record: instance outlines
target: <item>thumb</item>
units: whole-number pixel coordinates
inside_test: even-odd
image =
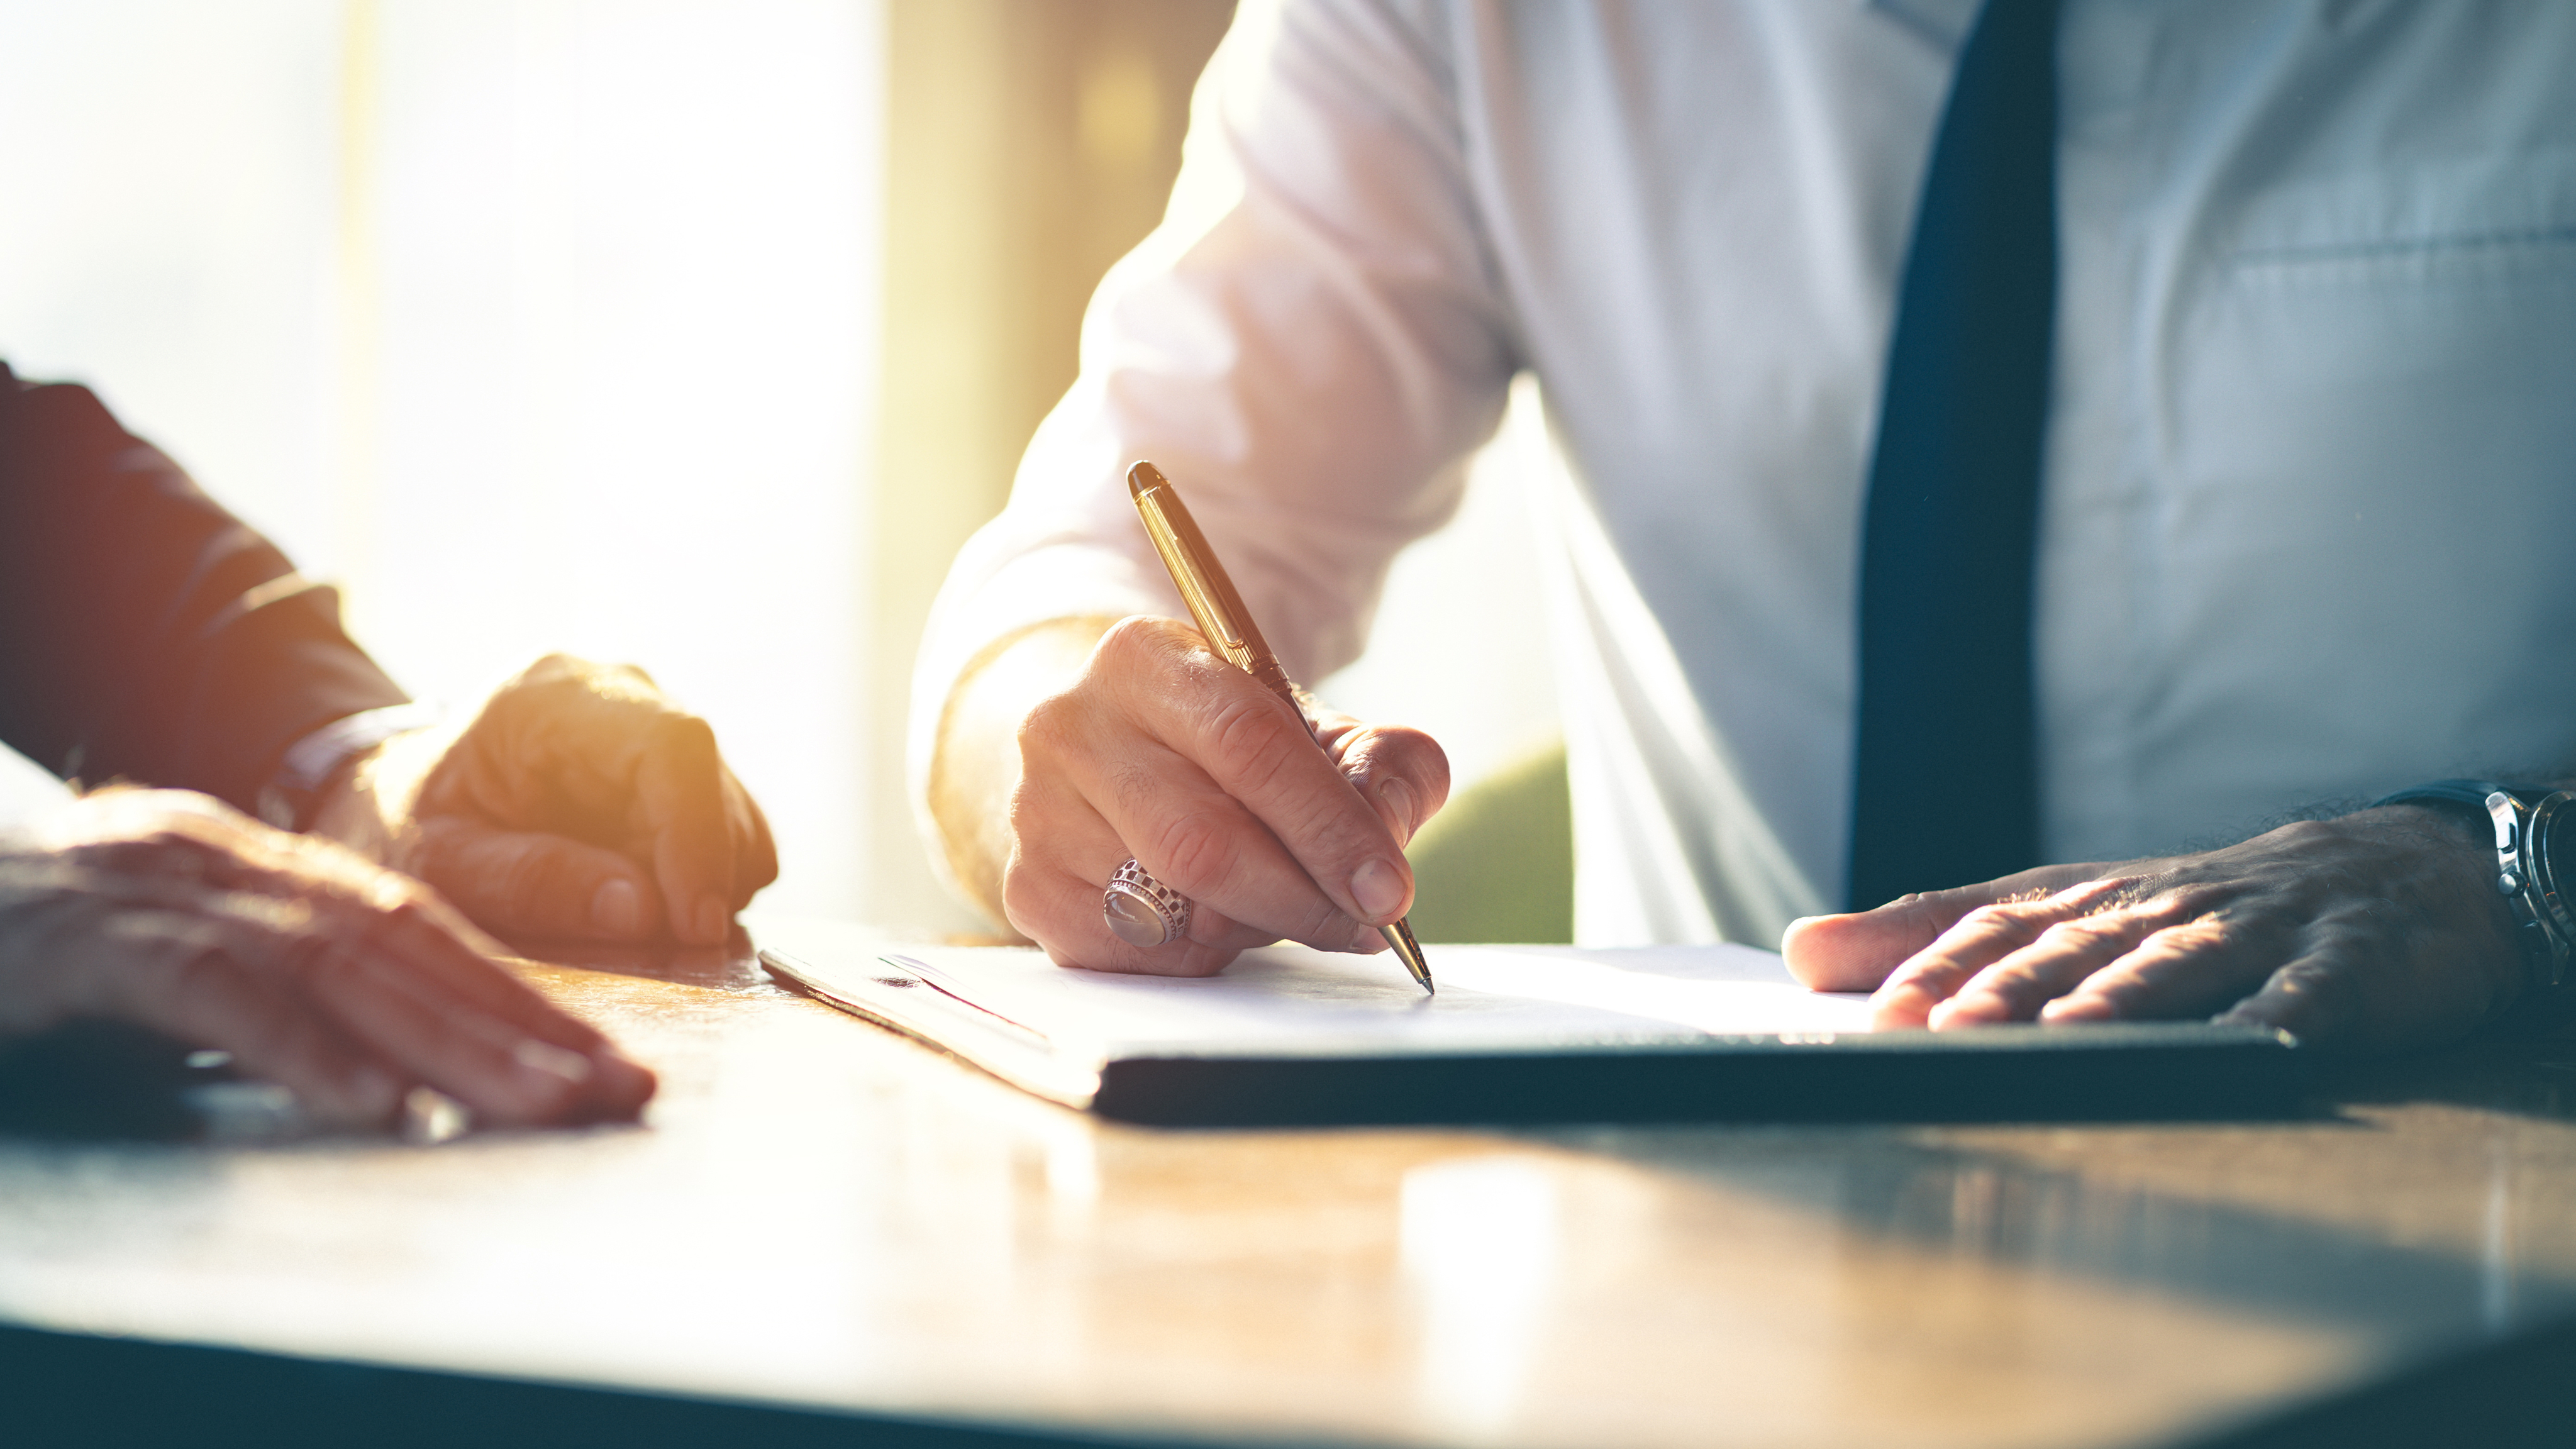
[[[1873,992],[1897,966],[1927,947],[1964,916],[1983,905],[2041,897],[2098,874],[2105,867],[2090,865],[2041,867],[1980,884],[1904,896],[1868,911],[1802,917],[1790,923],[1780,945],[1790,973],[1813,991]]]
[[[655,938],[662,916],[662,901],[649,871],[616,852],[558,835],[503,830],[448,816],[422,823],[418,847],[406,864],[479,926],[504,936],[572,938],[626,942]]]

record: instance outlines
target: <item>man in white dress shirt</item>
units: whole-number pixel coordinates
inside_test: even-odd
[[[1246,7],[1201,85],[1171,214],[1103,284],[1084,326],[1081,378],[1035,439],[1007,510],[963,550],[935,614],[916,677],[915,778],[940,854],[966,892],[1068,962],[1132,971],[1209,972],[1263,940],[1365,950],[1411,899],[1399,845],[1445,798],[1446,761],[1419,732],[1329,719],[1337,771],[1266,696],[1199,646],[1139,529],[1120,477],[1141,456],[1177,481],[1293,675],[1314,680],[1355,656],[1393,553],[1445,521],[1516,372],[1535,372],[1582,491],[1562,518],[1557,638],[1575,803],[1580,941],[1779,941],[1813,984],[1878,990],[1890,1023],[2230,1014],[2362,1048],[2453,1039],[2514,1011],[2528,981],[2484,818],[2438,802],[2350,808],[2428,778],[2493,773],[2544,783],[2576,766],[2576,682],[2558,643],[2576,636],[2576,463],[2576,8],[2546,2],[2383,6],[2306,0],[2064,0],[2056,37],[2057,284],[2032,617],[2042,861],[2074,862],[1886,904],[1844,901],[1853,795],[1857,543],[1900,275],[1932,141],[1976,0],[1744,0],[1698,5],[1323,0]],[[1138,949],[1103,929],[1100,886],[1129,856],[1197,903],[1186,939]],[[2352,813],[2255,832],[2330,801]]]

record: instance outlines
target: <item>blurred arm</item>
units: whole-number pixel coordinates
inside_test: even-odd
[[[214,502],[162,453],[126,432],[86,388],[25,383],[0,365],[0,738],[61,776],[96,783],[118,778],[202,790],[247,811],[291,743],[333,720],[407,697],[341,630],[336,591],[303,580],[274,546]]]

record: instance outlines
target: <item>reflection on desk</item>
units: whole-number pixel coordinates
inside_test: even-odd
[[[2576,1298],[2576,1053],[2563,1047],[2354,1073],[2315,1117],[2231,1124],[1494,1130],[1166,1131],[1096,1123],[769,984],[740,940],[729,955],[534,968],[539,982],[661,1071],[666,1086],[643,1127],[471,1136],[430,1149],[344,1137],[230,1145],[0,1137],[0,1320],[47,1330],[1097,1438],[1563,1445],[2121,1445],[2190,1442],[2270,1424],[2265,1443],[2339,1424],[2304,1407],[2480,1347],[2532,1343],[2563,1360]]]

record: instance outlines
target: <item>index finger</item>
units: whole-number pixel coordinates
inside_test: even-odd
[[[2000,960],[2032,945],[2052,926],[2089,915],[2108,900],[2135,886],[2135,879],[2114,879],[2083,883],[2039,900],[2017,899],[1983,904],[1968,911],[1931,943],[1894,969],[1872,997],[1874,1022],[1881,1028],[1925,1025],[1935,1007],[1957,995],[1963,986]]]
[[[1121,705],[1138,727],[1163,739],[1262,824],[1338,910],[1374,926],[1397,919],[1410,901],[1414,883],[1400,844],[1379,812],[1367,804],[1310,732],[1300,712],[1200,644],[1158,670],[1116,675]],[[1114,629],[1101,646],[1109,651],[1122,632]]]
[[[600,1031],[566,1013],[499,963],[496,946],[434,897],[409,891],[364,903],[343,903],[328,931],[336,959],[311,985],[331,998],[334,1012],[374,1046],[479,1109],[527,1120],[549,1120],[587,1111],[630,1116],[655,1090],[652,1073],[628,1059]]]
[[[1930,946],[1969,913],[1985,906],[2038,899],[2073,884],[2096,878],[2105,867],[2088,864],[2038,868],[1983,884],[1909,895],[1868,910],[1803,917],[1789,923],[1780,944],[1788,969],[1804,986],[1817,991],[1867,991],[1877,989],[1893,971]]]
[[[685,943],[720,945],[729,933],[735,882],[735,845],[726,812],[725,773],[710,725],[695,717],[670,710],[653,721],[647,729],[634,777],[638,811],[650,836],[655,873],[668,909],[673,934]]]

